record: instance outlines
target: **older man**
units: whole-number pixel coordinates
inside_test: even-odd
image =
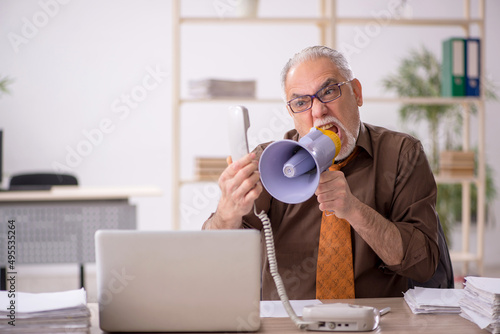
[[[409,280],[424,282],[431,278],[438,264],[438,221],[435,209],[436,185],[421,143],[411,136],[361,122],[359,108],[363,103],[361,83],[353,75],[349,65],[340,53],[327,47],[319,46],[308,48],[297,54],[287,63],[282,73],[282,83],[289,112],[294,121],[295,129],[288,132],[284,138],[296,140],[306,135],[312,126],[337,132],[343,146],[335,162],[343,166],[341,170],[329,170],[322,174],[315,196],[300,204],[286,204],[272,197],[259,182],[258,159],[268,143],[258,146],[255,151],[227,167],[219,179],[222,195],[216,211],[204,224],[205,229],[253,228],[262,229],[262,225],[252,210],[255,201],[258,211],[264,210],[269,216],[273,229],[279,270],[290,299],[376,297],[400,296],[408,287]],[[341,258],[351,273],[341,275],[354,277],[340,295],[325,295],[319,291],[326,279],[332,287],[341,286],[341,278],[327,278],[321,273],[325,255],[327,264]],[[338,226],[342,220],[349,227],[347,238],[349,260],[345,260],[335,241],[329,240],[327,246],[321,246],[322,230]],[[262,299],[274,299],[278,298],[266,261],[263,263]],[[336,217],[334,222],[325,217],[330,214]],[[327,269],[328,274],[336,274],[334,269]]]

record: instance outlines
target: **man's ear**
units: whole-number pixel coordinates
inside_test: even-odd
[[[362,88],[361,84],[359,80],[355,78],[355,79],[352,80],[351,84],[357,103],[358,107],[360,107],[363,105]]]

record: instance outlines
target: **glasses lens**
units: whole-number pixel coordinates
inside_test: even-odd
[[[334,100],[340,96],[340,87],[337,85],[332,85],[327,87],[326,87],[317,94],[318,98],[324,103]]]
[[[311,97],[309,96],[301,96],[290,101],[289,104],[292,111],[298,113],[298,112],[302,112],[310,108],[311,104]]]

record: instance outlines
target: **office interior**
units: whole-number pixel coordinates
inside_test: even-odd
[[[256,98],[266,101],[245,101],[250,113],[251,127],[248,134],[251,149],[261,142],[280,139],[293,124],[281,101],[280,70],[290,57],[305,47],[322,43],[316,24],[293,23],[225,22],[242,16],[235,1],[181,0],[181,14],[187,16],[216,18],[222,22],[201,22],[180,27],[180,50],[175,49],[173,2],[164,0],[124,0],[120,1],[74,0],[0,0],[0,78],[8,78],[7,92],[0,95],[0,127],[3,131],[2,189],[8,189],[11,176],[21,173],[52,172],[64,171],[77,176],[80,187],[156,187],[162,191],[160,195],[131,197],[130,201],[137,206],[137,230],[198,230],[216,206],[219,192],[216,182],[184,182],[178,192],[172,170],[178,167],[180,179],[192,179],[195,172],[195,159],[200,156],[223,157],[228,155],[226,110],[231,101],[186,102],[180,110],[173,110],[173,99],[189,100],[189,81],[213,78],[232,80],[256,80]],[[357,78],[361,81],[366,100],[360,111],[362,121],[414,134],[421,140],[427,151],[432,143],[426,123],[403,124],[398,115],[399,103],[382,99],[398,97],[395,92],[384,88],[383,79],[395,73],[400,63],[413,50],[428,49],[441,61],[443,40],[464,34],[463,27],[443,25],[416,26],[394,24],[399,19],[462,19],[467,6],[472,18],[478,18],[483,2],[486,9],[483,32],[476,23],[470,26],[470,37],[482,36],[484,55],[481,70],[490,87],[499,95],[500,80],[499,47],[496,34],[500,29],[500,3],[494,0],[444,1],[420,0],[336,0],[337,17],[364,17],[372,20],[356,24],[336,24],[336,47],[345,53]],[[479,133],[478,117],[472,114],[470,128],[471,146],[477,146],[479,136],[484,135],[486,163],[491,169],[498,195],[489,203],[484,233],[484,275],[500,277],[500,224],[496,221],[500,214],[500,156],[498,149],[500,114],[500,100],[486,99],[484,103],[485,123],[484,133]],[[76,264],[19,265],[18,289],[33,292],[78,288],[78,268]],[[257,18],[291,17],[295,18],[320,16],[322,1],[278,0],[259,0]],[[95,300],[95,269],[90,262],[86,270],[89,300]],[[459,248],[462,242],[461,229],[458,221],[450,232],[451,248]],[[468,273],[463,273],[463,262],[454,262],[455,275],[478,274],[478,268],[471,262]],[[470,230],[472,251],[476,249],[476,227],[473,223]],[[180,55],[180,65],[173,61],[177,51]],[[443,129],[455,127],[454,123],[443,123]],[[176,71],[180,72],[180,84],[174,81]],[[179,112],[180,124],[176,124],[174,114]]]

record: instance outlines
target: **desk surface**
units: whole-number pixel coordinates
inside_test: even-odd
[[[48,190],[18,191],[6,191],[0,192],[0,202],[16,202],[39,201],[68,201],[91,200],[103,200],[126,199],[138,196],[162,196],[162,190],[156,187],[96,187],[74,186],[55,186]]]
[[[485,330],[482,330],[475,324],[467,320],[456,314],[452,315],[417,315],[413,314],[402,297],[400,298],[384,298],[341,300],[343,301],[328,300],[323,302],[327,303],[332,302],[343,302],[375,307],[380,309],[390,306],[392,311],[382,317],[380,325],[378,329],[372,332],[364,332],[367,333],[413,333],[440,334],[449,333],[460,334],[489,333]],[[257,333],[275,333],[284,334],[293,333],[295,334],[303,332],[297,328],[289,318],[262,318],[261,327]],[[98,309],[98,305],[90,302],[89,306],[92,316],[92,325],[91,334],[106,333],[99,330]]]

